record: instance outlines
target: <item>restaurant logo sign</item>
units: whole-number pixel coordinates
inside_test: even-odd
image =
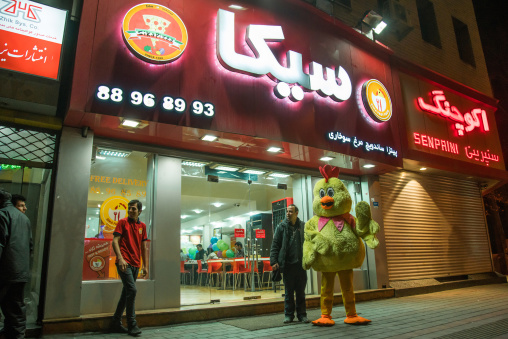
[[[362,87],[362,99],[363,105],[369,116],[377,122],[383,122],[387,121],[391,118],[392,114],[392,103],[388,91],[380,81],[373,79],[365,82]]]
[[[129,200],[127,198],[120,196],[114,196],[105,200],[102,204],[100,208],[100,216],[103,223],[105,225],[104,230],[105,233],[113,233],[119,220],[126,217],[128,209],[128,204]]]
[[[131,8],[124,17],[122,25],[122,31],[125,43],[138,57],[145,61],[155,63],[168,63],[178,58],[183,54],[188,42],[188,38],[186,26],[178,15],[168,8],[157,4],[149,3],[144,3]]]

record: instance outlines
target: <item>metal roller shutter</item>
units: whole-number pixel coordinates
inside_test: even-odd
[[[380,176],[380,180],[389,276],[390,281],[443,277],[487,272],[491,272],[492,268],[488,234],[480,191],[476,183],[458,179],[401,171],[397,171]]]

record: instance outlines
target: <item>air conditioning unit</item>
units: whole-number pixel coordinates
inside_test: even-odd
[[[385,0],[383,3],[382,10],[381,10],[383,18],[388,23],[387,30],[395,34],[400,42],[407,34],[413,30],[413,26],[411,21],[411,15],[409,12],[399,0]]]

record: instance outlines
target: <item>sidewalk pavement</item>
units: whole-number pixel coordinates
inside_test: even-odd
[[[278,320],[276,327],[254,330],[249,330],[223,323],[232,323],[231,319],[216,321],[187,323],[162,327],[144,327],[141,337],[154,339],[163,338],[216,338],[220,339],[235,338],[249,339],[266,338],[356,338],[378,339],[383,338],[455,338],[459,339],[472,338],[484,339],[493,338],[508,338],[508,283],[471,287],[397,298],[360,302],[356,304],[358,313],[372,321],[369,325],[357,326],[343,324],[344,310],[342,304],[334,308],[332,314],[336,323],[333,327],[321,327],[295,322],[283,325],[284,314],[276,314],[244,318],[239,318],[247,321],[266,322],[266,317],[270,317],[272,321]],[[43,338],[61,339],[66,338],[92,339],[113,338],[130,338],[126,335],[97,333],[82,333],[78,334],[45,335]],[[320,312],[311,311],[313,315]]]

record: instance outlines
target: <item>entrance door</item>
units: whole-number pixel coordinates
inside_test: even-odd
[[[266,295],[263,299],[269,297],[280,297],[280,294],[274,294],[269,284],[263,282],[268,281],[268,274],[263,275],[263,261],[268,261],[270,247],[273,234],[272,213],[272,203],[293,195],[290,174],[284,178],[270,176],[269,170],[251,170],[233,165],[223,165],[206,163],[192,162],[182,161],[181,243],[182,259],[190,259],[184,263],[184,271],[181,275],[181,305],[240,301],[247,297]],[[195,259],[198,244],[201,244],[206,256],[205,262],[209,272],[196,273],[199,266]],[[237,243],[245,257],[235,259],[238,255]],[[241,271],[235,270],[235,264]],[[277,183],[285,183],[282,187]]]

